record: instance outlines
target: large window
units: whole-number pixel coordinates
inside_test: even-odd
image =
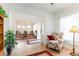
[[[64,40],[71,41],[72,41],[73,37],[72,38],[73,35],[70,31],[71,27],[73,26],[77,26],[79,29],[79,14],[77,14],[79,13],[67,16],[60,18],[60,32],[63,32],[64,34]],[[79,43],[79,33],[76,33],[76,41],[78,41]]]

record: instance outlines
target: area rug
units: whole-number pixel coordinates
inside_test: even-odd
[[[63,47],[60,52],[59,54],[57,51],[56,51],[52,49],[48,49],[48,51],[52,52],[54,56],[71,56],[70,53],[72,50],[72,49],[65,47]]]
[[[27,44],[30,44],[28,45],[33,44],[40,43],[42,41],[39,39],[35,40],[27,40]]]
[[[45,50],[43,51],[32,54],[26,56],[53,56],[49,51]]]

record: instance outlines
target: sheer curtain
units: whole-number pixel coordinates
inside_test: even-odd
[[[70,32],[71,27],[73,26],[77,26],[78,29],[79,27],[79,13],[78,13],[76,14],[75,14],[67,16],[60,18],[60,32],[63,32],[64,34],[64,40],[71,41],[72,41],[73,37],[73,33]],[[79,33],[76,33],[76,41],[78,41],[79,43]]]

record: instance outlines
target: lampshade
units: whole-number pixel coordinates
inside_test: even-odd
[[[77,26],[72,26],[71,30],[69,31],[72,32],[77,32]]]

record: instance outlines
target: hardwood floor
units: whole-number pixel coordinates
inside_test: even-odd
[[[49,52],[55,56],[70,56],[70,53],[72,50],[68,48],[63,48],[60,53],[58,53],[55,51],[49,49],[45,49],[47,48],[45,46],[40,44],[41,43],[31,44],[33,45],[28,45],[26,40],[17,40],[17,43],[19,44],[15,45],[15,47],[12,51],[11,57],[12,56],[24,56],[32,54],[38,52],[46,50],[50,51]],[[6,51],[5,54],[3,55],[6,55]]]
[[[16,47],[12,50],[12,54],[10,55],[15,56],[24,56],[28,55],[32,53],[38,52],[46,49],[46,48],[39,43],[30,45],[28,45],[26,40],[17,40],[17,42],[18,44],[14,46]],[[5,53],[4,55],[6,55],[6,50]]]

